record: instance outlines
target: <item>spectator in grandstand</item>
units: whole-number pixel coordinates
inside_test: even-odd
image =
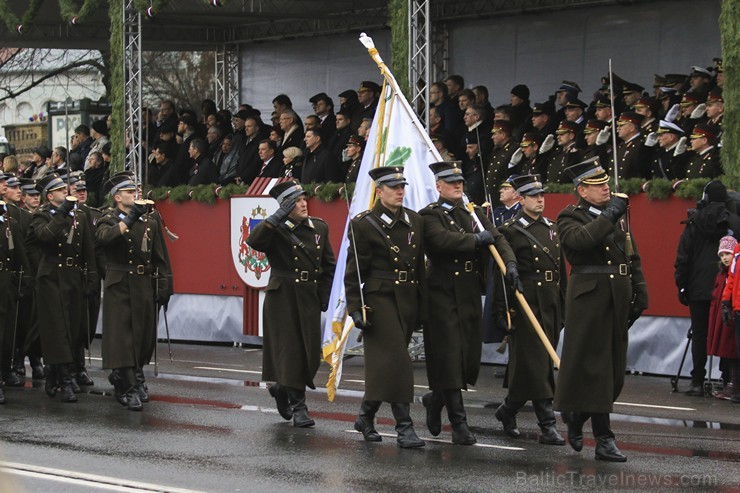
[[[177,125],[178,121],[178,115],[175,106],[173,102],[169,100],[165,100],[160,103],[159,112],[158,112],[156,124],[158,128],[168,125]]]
[[[366,119],[363,119],[358,129],[357,133],[367,141],[369,137],[370,129],[372,124],[372,120],[370,119],[364,118]]]
[[[104,164],[103,158],[101,152],[91,152],[87,157],[87,161],[85,165],[85,180],[88,193],[88,204],[94,207],[98,206],[102,203],[101,198],[103,179],[107,170]]]
[[[325,93],[322,92],[317,94],[310,98],[314,111],[319,120],[320,130],[323,142],[329,144],[331,141],[336,129],[336,117],[334,111],[334,104],[332,98]]]
[[[218,126],[211,126],[207,128],[206,136],[207,142],[209,146],[208,153],[209,157],[213,158],[218,150],[220,150],[221,146],[222,137],[221,130]]]
[[[221,142],[221,147],[214,157],[214,162],[219,172],[219,183],[223,185],[233,182],[237,175],[238,159],[239,157],[233,145],[233,135],[226,135]]]
[[[46,162],[51,156],[51,151],[45,146],[40,146],[33,150],[31,159],[32,163],[30,167],[26,171],[24,177],[39,180],[47,174],[49,167]]]
[[[74,135],[71,140],[70,154],[74,154],[79,155],[82,162],[86,162],[93,140],[91,136],[89,127],[85,125],[78,125],[74,131]]]
[[[351,121],[350,125],[353,132],[356,132],[362,120],[360,113],[361,110],[357,92],[349,88],[338,95],[340,106],[340,111],[344,111],[348,114]]]
[[[494,113],[493,108],[489,100],[489,92],[487,86],[479,85],[471,88],[475,95],[475,103],[482,107],[484,110],[484,114],[483,121],[489,125],[493,125]]]
[[[740,389],[733,389],[740,378],[740,360],[738,356],[733,317],[729,316],[732,312],[730,301],[724,302],[727,315],[723,316],[723,306],[722,297],[728,277],[729,269],[733,260],[733,253],[738,241],[732,236],[725,236],[719,240],[718,254],[720,261],[720,268],[713,285],[708,328],[707,343],[707,355],[720,357],[721,380],[723,388],[712,393],[714,397],[729,401],[734,393],[740,394]]]
[[[148,181],[154,187],[173,187],[178,185],[179,181],[176,172],[176,168],[173,159],[170,146],[164,145],[159,146],[155,146],[152,151],[152,159],[150,159],[148,167]]]
[[[290,147],[302,147],[303,145],[304,132],[299,125],[300,119],[293,109],[289,109],[284,111],[280,114],[279,123],[280,128],[284,133],[283,139],[279,147],[282,149]]]
[[[714,75],[710,70],[699,66],[692,66],[691,69],[689,82],[691,90],[700,93],[707,93],[711,87],[713,75]]]
[[[658,136],[658,142],[659,148],[654,149],[652,167],[653,177],[673,180],[685,176],[687,160],[689,155],[686,151],[687,145],[687,138],[684,134],[683,129],[676,124],[662,120],[659,125]],[[646,142],[646,146],[650,142]]]
[[[359,109],[357,118],[360,120],[367,118],[372,121],[378,104],[381,90],[381,86],[371,81],[362,81],[357,91],[358,95]]]
[[[259,149],[259,143],[269,136],[261,129],[259,118],[253,115],[246,117],[243,134],[246,140],[239,158],[236,173],[238,179],[237,183],[251,184],[260,171],[260,161],[258,153]]]
[[[335,129],[331,138],[328,142],[333,156],[340,162],[345,160],[343,157],[343,152],[348,141],[352,134],[351,119],[351,114],[345,110],[339,110],[336,115]]]
[[[684,177],[688,179],[704,177],[714,178],[722,174],[722,168],[720,158],[720,152],[718,146],[720,129],[717,127],[703,123],[695,126],[692,133],[689,138],[691,150],[688,153],[688,160],[685,172]]]
[[[304,139],[307,153],[299,178],[302,183],[320,183],[333,181],[338,182],[345,178],[341,174],[341,169],[329,150],[323,145],[319,131],[310,129],[306,131]]]
[[[526,85],[518,84],[511,89],[510,96],[511,105],[510,112],[510,118],[513,124],[512,136],[515,140],[519,141],[524,134],[532,128],[531,118],[532,114],[532,109],[530,106],[530,90]]]
[[[303,151],[297,147],[290,147],[282,150],[284,167],[283,165],[282,176],[286,178],[293,178],[295,175],[295,171],[302,166],[304,158],[303,157]]]
[[[308,115],[304,121],[304,127],[305,131],[310,130],[316,130],[321,131],[321,127],[319,118],[315,115]]]
[[[206,141],[202,139],[196,138],[191,141],[189,145],[189,156],[192,160],[194,164],[189,171],[189,178],[188,185],[195,186],[205,184],[218,183],[218,170],[208,155],[208,145]]]
[[[2,162],[2,171],[6,173],[19,174],[19,168],[18,159],[14,156],[6,156]]]
[[[442,123],[447,133],[454,136],[463,125],[462,116],[458,103],[450,100],[448,94],[448,87],[442,82],[434,82],[430,88],[430,106],[435,107],[437,112],[442,118]]]

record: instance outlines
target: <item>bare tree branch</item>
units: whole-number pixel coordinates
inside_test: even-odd
[[[24,93],[41,84],[45,81],[63,74],[68,71],[86,66],[96,68],[102,72],[104,68],[100,60],[90,59],[73,62],[51,70],[40,77],[26,84],[23,84],[19,90],[13,90],[9,87],[2,88],[6,92],[5,96],[0,97],[0,102],[15,98]]]

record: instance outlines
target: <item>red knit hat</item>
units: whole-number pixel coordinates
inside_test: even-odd
[[[719,242],[718,255],[722,253],[728,253],[732,254],[736,245],[738,244],[737,240],[732,236],[727,235],[721,238]]]

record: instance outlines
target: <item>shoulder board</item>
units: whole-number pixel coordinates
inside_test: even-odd
[[[435,202],[428,204],[427,206],[422,209],[432,209],[440,207],[439,203]]]
[[[309,217],[312,221],[322,223],[327,224],[326,221],[325,221],[321,218],[313,216],[309,216]]]
[[[371,210],[367,210],[357,214],[353,219],[358,220],[360,220],[364,218],[370,214],[371,212]]]
[[[548,218],[543,216],[542,219],[544,223],[548,226],[552,226],[554,223],[553,221]]]

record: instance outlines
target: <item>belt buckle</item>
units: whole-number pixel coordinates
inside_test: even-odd
[[[136,273],[139,275],[143,275],[145,272],[145,265],[137,265],[136,268]]]
[[[466,261],[464,265],[464,271],[467,272],[472,272],[473,270],[473,262],[471,261]]]
[[[65,265],[68,267],[74,266],[74,258],[72,257],[66,257],[65,261]]]
[[[401,282],[407,282],[408,278],[408,271],[399,271],[398,274],[398,281]]]
[[[552,282],[554,278],[554,274],[552,270],[546,270],[544,274],[545,274],[545,281],[548,282]]]
[[[301,271],[300,274],[299,280],[302,282],[307,282],[309,279],[309,272],[307,271]]]
[[[623,276],[629,275],[628,274],[628,268],[627,264],[619,264],[619,274]]]

